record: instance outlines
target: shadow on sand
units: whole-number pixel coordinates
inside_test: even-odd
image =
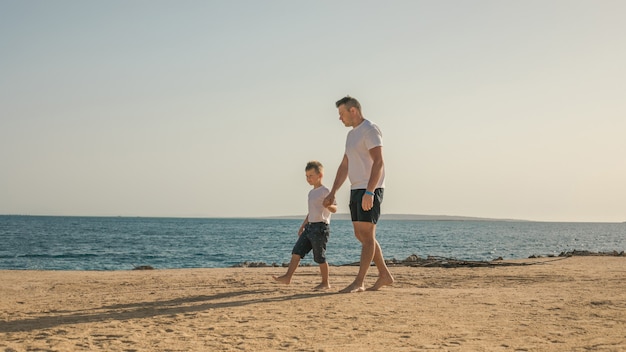
[[[24,331],[28,332],[36,330],[52,328],[64,325],[68,325],[115,320],[120,321],[135,319],[153,318],[159,316],[173,315],[205,311],[211,309],[218,309],[251,305],[260,305],[266,303],[316,298],[330,294],[326,292],[322,293],[310,293],[258,298],[259,294],[277,293],[275,291],[249,290],[244,291],[185,297],[170,300],[129,303],[103,306],[99,308],[95,308],[79,310],[51,311],[40,316],[10,321],[0,321],[0,333]]]

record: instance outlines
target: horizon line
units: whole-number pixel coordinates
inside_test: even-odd
[[[626,221],[578,221],[546,220],[534,220],[510,218],[496,218],[469,216],[453,215],[432,215],[418,214],[396,213],[391,213],[387,214],[381,214],[381,220],[428,221],[483,221],[506,222],[533,222],[556,223],[626,223]],[[133,218],[178,219],[274,219],[278,220],[283,219],[302,219],[307,215],[280,215],[258,216],[202,216],[198,215],[194,216],[162,216],[128,215],[61,215],[39,214],[0,214],[0,216],[35,217],[73,217],[78,218],[82,217],[87,218]],[[350,213],[337,213],[332,215],[335,220],[350,220]]]

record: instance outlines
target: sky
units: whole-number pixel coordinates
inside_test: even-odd
[[[306,215],[308,190],[304,170],[308,160],[319,160],[326,166],[323,183],[330,188],[344,151],[347,128],[340,122],[334,102],[348,94],[361,101],[364,117],[378,124],[383,132],[386,187],[382,213],[465,216],[545,221],[626,222],[626,23],[626,0],[438,1],[243,1],[84,1],[0,1],[0,214],[103,216],[206,217],[252,217]],[[349,182],[338,191],[339,212],[347,213]]]

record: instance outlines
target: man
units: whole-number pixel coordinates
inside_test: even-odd
[[[349,177],[351,185],[350,210],[355,236],[360,241],[362,246],[359,271],[354,282],[339,292],[346,293],[352,293],[365,291],[364,280],[370,265],[373,259],[379,273],[377,281],[367,290],[377,290],[386,285],[391,285],[394,280],[385,263],[381,248],[375,237],[376,225],[380,215],[380,205],[383,199],[385,171],[382,150],[382,135],[379,127],[363,117],[360,104],[355,98],[348,96],[336,102],[340,119],[346,127],[353,127],[347,134],[345,153],[336,175],[332,189],[324,201],[325,206],[335,204],[335,193]]]

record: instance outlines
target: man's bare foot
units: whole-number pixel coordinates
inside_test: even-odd
[[[354,293],[366,291],[363,285],[359,285],[355,283],[352,283],[347,287],[339,291],[341,293]]]
[[[394,278],[390,274],[388,275],[379,277],[373,286],[367,289],[367,291],[376,291],[383,287],[383,286],[392,285],[394,282]]]
[[[320,291],[327,290],[331,288],[331,286],[332,285],[323,283],[321,284],[320,284],[314,288],[313,287],[313,291]]]
[[[278,276],[273,276],[274,280],[275,280],[280,283],[286,284],[290,284],[291,278],[285,275],[277,277]]]

